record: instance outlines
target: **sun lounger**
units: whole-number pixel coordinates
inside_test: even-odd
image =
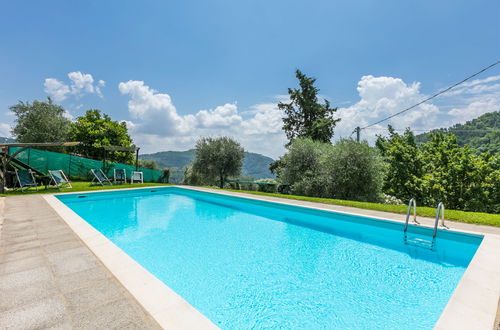
[[[114,169],[114,180],[113,180],[115,184],[118,182],[122,182],[126,184],[127,183],[126,170],[124,169]]]
[[[106,182],[109,183],[105,185],[112,185],[112,183],[104,173],[101,169],[91,169],[91,173],[93,174],[94,178],[92,179],[92,183],[100,184],[100,185],[104,186]]]
[[[35,187],[38,192],[38,187],[31,169],[23,170],[15,169],[17,179],[19,184],[19,187],[23,193],[25,189],[29,189],[31,187]]]
[[[48,170],[49,174],[51,178],[51,183],[53,183],[58,189],[67,188],[72,188],[71,182],[69,181],[62,170]]]

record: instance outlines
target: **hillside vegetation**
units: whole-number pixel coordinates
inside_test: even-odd
[[[0,137],[0,143],[12,143],[16,142],[15,139],[4,137]]]
[[[487,113],[464,124],[457,124],[449,128],[443,128],[438,130],[445,132],[452,133],[457,136],[457,142],[459,146],[469,145],[470,148],[476,153],[481,153],[488,152],[491,154],[500,154],[500,111]],[[429,141],[430,133],[425,133],[416,136],[416,143],[423,143]]]
[[[195,154],[195,149],[184,151],[171,151],[159,152],[151,154],[145,154],[140,156],[141,159],[154,160],[160,168],[171,168],[170,182],[175,183],[181,182],[184,176],[184,166],[190,164],[194,158]],[[246,177],[250,177],[254,179],[271,178],[275,177],[269,170],[269,165],[274,161],[272,158],[256,153],[245,152],[245,156],[243,161],[242,176]]]

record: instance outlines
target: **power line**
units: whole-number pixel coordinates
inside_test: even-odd
[[[427,132],[441,130],[445,130],[445,131],[450,133],[459,132],[481,132],[485,133],[492,132],[500,132],[500,130],[492,129],[460,129],[444,128],[422,129],[414,129],[408,128],[412,131],[417,132]],[[375,130],[388,130],[388,128],[384,127],[369,127],[366,129]],[[394,131],[406,131],[406,129],[399,129],[393,128]],[[351,135],[355,132],[356,131],[354,131]]]
[[[500,63],[500,60],[492,64],[469,76],[459,82],[458,82],[439,92],[423,100],[416,104],[396,113],[390,116],[371,124],[361,128],[358,130],[362,130],[380,123],[392,118],[398,115],[408,111],[434,98],[452,89],[478,75],[495,66]]]

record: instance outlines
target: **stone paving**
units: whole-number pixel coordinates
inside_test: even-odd
[[[126,290],[75,235],[71,229],[61,220],[40,195],[0,198],[0,329],[38,329],[42,328],[59,329],[159,329],[158,325],[142,308]],[[2,212],[4,216],[2,225]]]

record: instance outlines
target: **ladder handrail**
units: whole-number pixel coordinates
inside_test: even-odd
[[[437,207],[435,221],[434,227],[433,238],[435,238],[437,233],[437,229],[439,221],[439,217],[441,213],[441,216],[442,226],[445,227],[444,218],[444,213],[445,211],[444,204],[441,202],[440,201]]]
[[[412,205],[413,207],[413,221],[418,224],[420,223],[416,220],[416,202],[415,198],[413,198],[409,201],[406,217],[404,230],[405,234],[408,228],[409,221],[411,210]]]

